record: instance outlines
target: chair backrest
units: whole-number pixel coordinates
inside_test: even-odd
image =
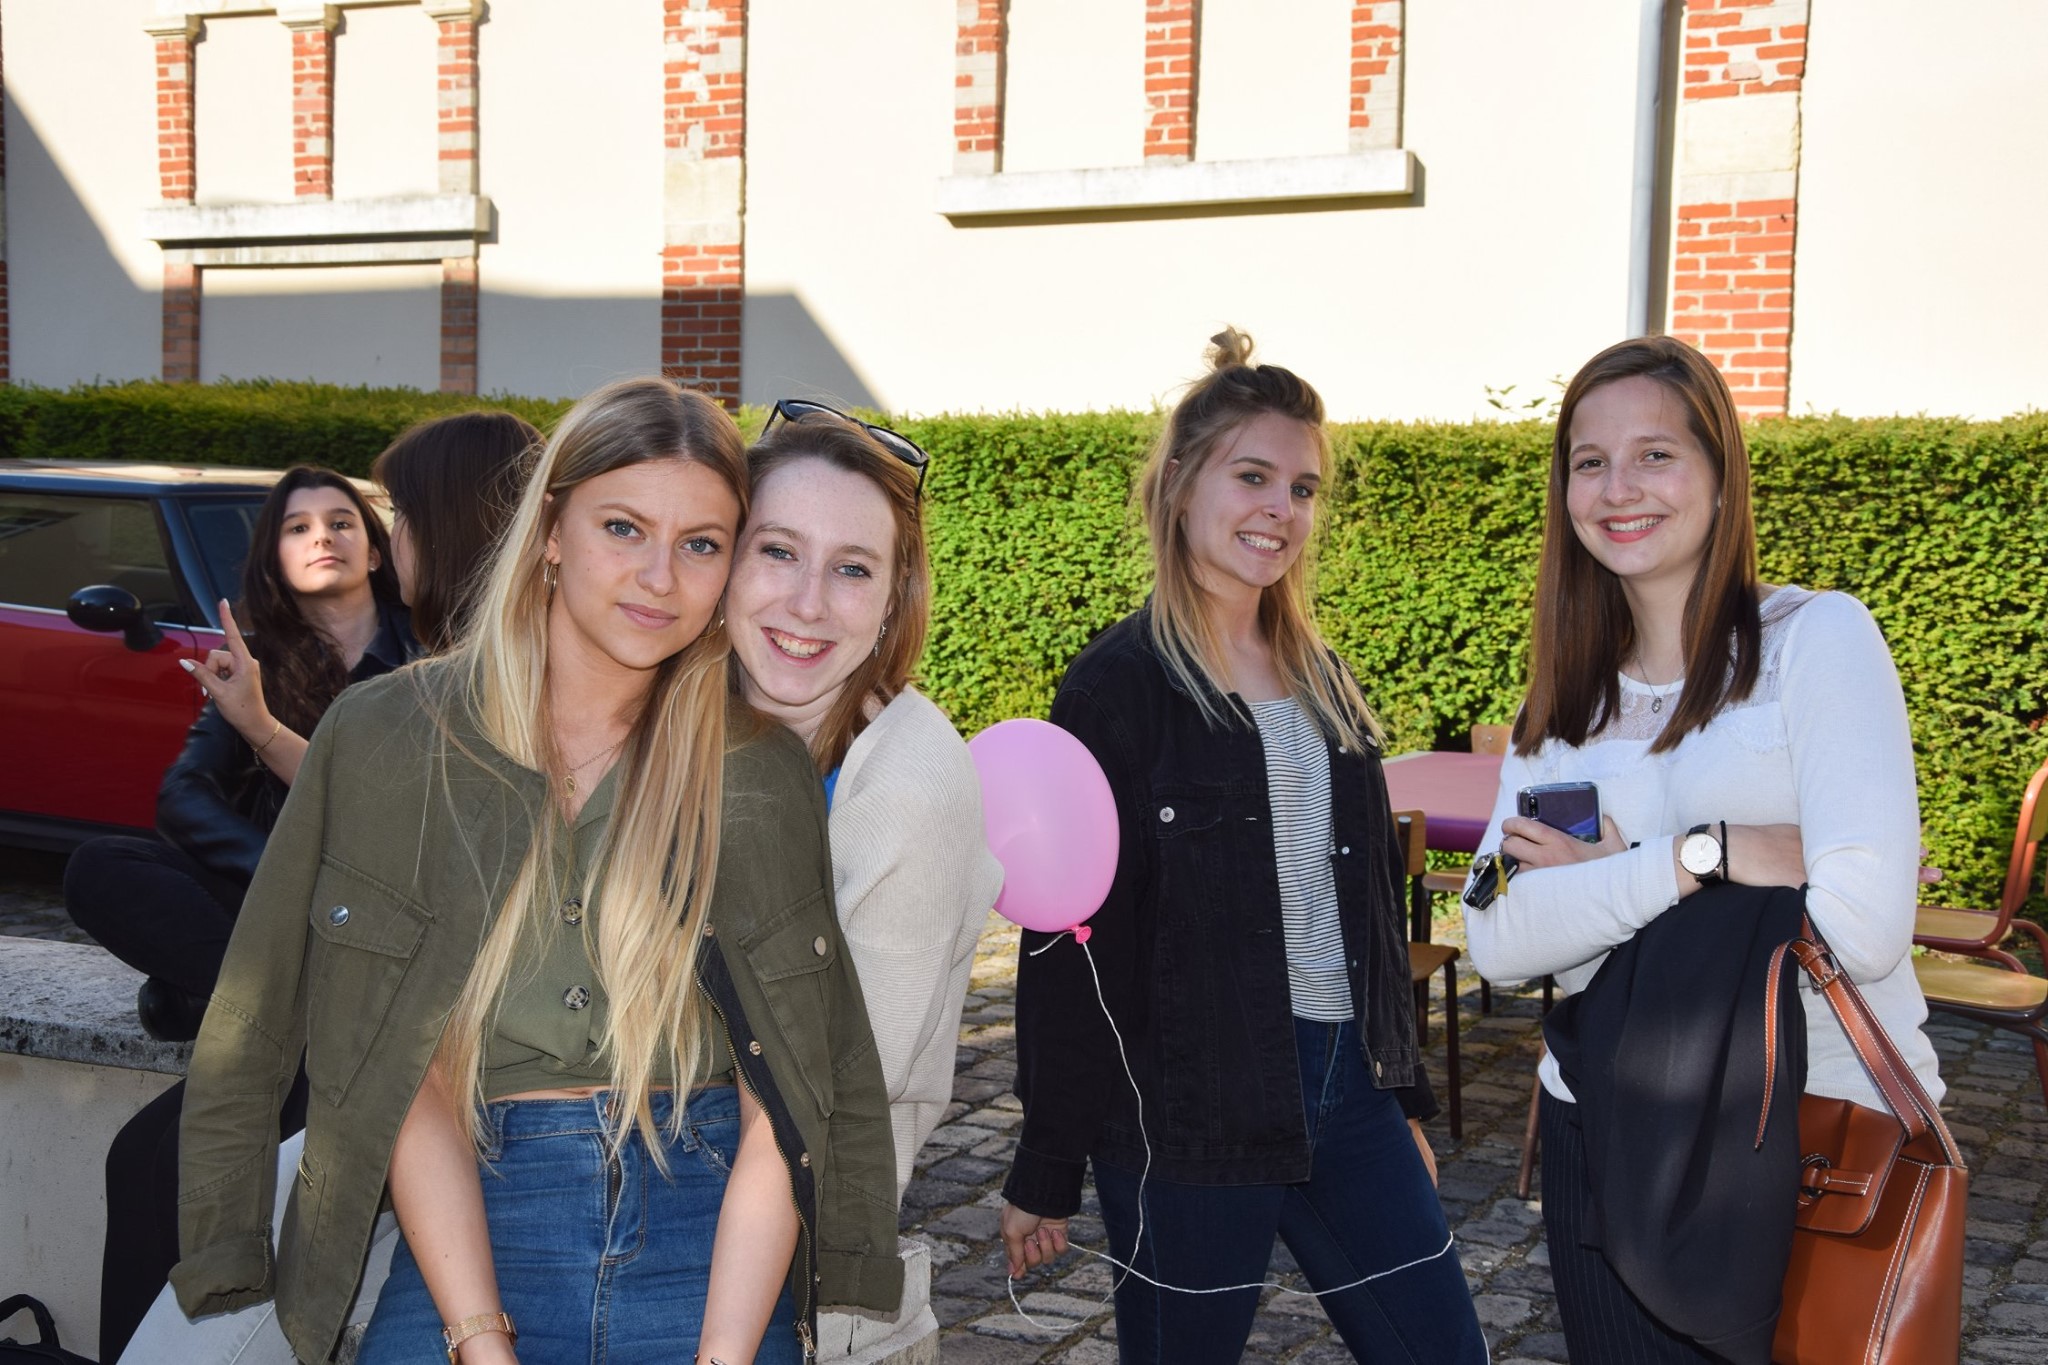
[[[1512,736],[1512,725],[1474,724],[1470,730],[1470,746],[1473,753],[1480,754],[1504,755],[1508,753]]]
[[[1425,814],[1422,810],[1394,811],[1393,816],[1401,842],[1405,864],[1404,875],[1412,879],[1422,876],[1427,869],[1426,850],[1426,827]]]
[[[2048,762],[2034,773],[2025,790],[2021,805],[2000,908],[2000,927],[2004,928],[2018,912],[2028,896],[2044,835],[2048,833]]]

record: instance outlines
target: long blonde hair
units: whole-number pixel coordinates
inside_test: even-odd
[[[1280,366],[1251,363],[1252,338],[1231,327],[1211,339],[1208,373],[1192,385],[1173,410],[1142,471],[1139,496],[1155,566],[1150,636],[1170,673],[1199,706],[1212,727],[1235,723],[1221,696],[1231,690],[1221,648],[1194,565],[1183,520],[1198,479],[1228,438],[1248,421],[1272,412],[1300,421],[1315,437],[1323,486],[1332,482],[1333,466],[1320,396],[1305,380]],[[1326,645],[1314,621],[1310,590],[1313,542],[1277,582],[1261,592],[1258,621],[1288,692],[1315,718],[1324,731],[1355,750],[1381,733],[1355,681]]]
[[[596,879],[603,877],[603,910],[584,916],[584,935],[610,1006],[601,1048],[611,1073],[613,1145],[624,1142],[630,1117],[657,1157],[663,1152],[649,1105],[654,1076],[672,1059],[675,1085],[686,1088],[705,1072],[708,1030],[694,984],[696,962],[714,889],[722,807],[722,771],[727,739],[725,671],[730,642],[721,621],[660,667],[619,756],[618,795],[603,845],[579,894],[595,910]],[[670,459],[702,464],[721,476],[745,516],[748,500],[743,440],[730,417],[712,400],[661,378],[615,382],[590,394],[567,412],[538,459],[475,606],[470,635],[450,655],[457,703],[468,709],[483,739],[517,764],[559,779],[561,761],[548,725],[547,690],[549,590],[543,575],[544,547],[571,490],[596,476],[651,460]],[[556,858],[552,802],[532,812],[533,838],[510,892],[486,935],[443,1037],[441,1062],[479,1140],[483,1139],[483,1055],[508,983],[565,895]],[[677,1106],[670,1135],[680,1131],[682,1108]]]

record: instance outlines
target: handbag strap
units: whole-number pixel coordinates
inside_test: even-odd
[[[20,1311],[28,1311],[34,1320],[38,1333],[38,1341],[34,1345],[55,1348],[60,1346],[56,1328],[51,1314],[42,1302],[28,1294],[17,1294],[0,1302],[0,1322],[4,1322]]]
[[[1937,1108],[1863,996],[1837,962],[1809,916],[1802,924],[1802,937],[1783,943],[1773,952],[1766,980],[1766,1076],[1764,1110],[1758,1125],[1757,1146],[1761,1146],[1775,1078],[1778,985],[1785,955],[1790,952],[1828,1003],[1884,1101],[1906,1129],[1908,1142],[1933,1133],[1949,1165],[1963,1165],[1961,1153]]]

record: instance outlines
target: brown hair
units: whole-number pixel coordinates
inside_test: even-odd
[[[1529,754],[1549,738],[1577,747],[1620,711],[1619,668],[1636,646],[1635,623],[1617,576],[1599,564],[1577,538],[1567,507],[1572,422],[1578,404],[1601,386],[1632,376],[1652,379],[1678,398],[1690,431],[1718,473],[1719,505],[1684,611],[1685,688],[1650,753],[1668,752],[1725,706],[1748,697],[1759,674],[1761,632],[1749,462],[1738,414],[1723,377],[1699,351],[1670,337],[1644,337],[1613,345],[1589,360],[1567,386],[1556,424],[1532,631],[1528,693],[1513,730],[1516,753]]]
[[[373,596],[382,605],[396,605],[400,599],[384,522],[368,508],[362,493],[346,476],[320,465],[295,465],[271,488],[252,526],[237,608],[238,622],[263,670],[265,702],[284,727],[309,736],[331,703],[349,683],[349,669],[338,646],[308,622],[280,566],[280,541],[287,504],[293,493],[310,488],[332,488],[344,493],[354,505],[378,564],[368,575]]]
[[[1186,391],[1148,455],[1138,492],[1155,566],[1151,629],[1152,641],[1167,668],[1214,726],[1232,723],[1219,695],[1231,690],[1220,645],[1206,611],[1206,596],[1197,579],[1182,520],[1196,482],[1210,459],[1245,422],[1269,412],[1292,418],[1314,433],[1324,487],[1332,481],[1333,467],[1320,396],[1308,383],[1284,367],[1251,363],[1252,338],[1232,327],[1211,339],[1209,372]],[[1380,733],[1354,680],[1324,643],[1314,621],[1310,591],[1312,544],[1277,582],[1262,591],[1258,622],[1291,695],[1331,734],[1355,749]]]
[[[409,606],[414,634],[430,652],[449,648],[462,633],[470,601],[509,522],[542,441],[540,433],[522,418],[505,411],[474,411],[433,418],[411,426],[376,457],[371,477],[388,491],[395,514],[405,519],[414,547],[415,580]]]
[[[879,647],[857,666],[821,723],[811,746],[820,775],[839,767],[855,738],[867,727],[869,700],[885,705],[902,692],[922,654],[929,627],[930,575],[919,501],[919,471],[894,454],[863,429],[827,413],[814,412],[779,424],[750,449],[748,463],[750,486],[755,492],[774,471],[811,458],[837,469],[866,478],[882,492],[892,514],[895,531],[888,605]],[[732,663],[734,688],[739,688],[737,656]]]

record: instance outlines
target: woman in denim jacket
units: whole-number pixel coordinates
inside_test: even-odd
[[[1116,1280],[1119,1359],[1123,1362],[1236,1362],[1248,1337],[1276,1235],[1286,1242],[1346,1343],[1361,1360],[1460,1365],[1485,1360],[1485,1347],[1433,1186],[1433,1161],[1419,1123],[1436,1111],[1417,1053],[1398,882],[1401,861],[1378,757],[1380,740],[1355,681],[1319,638],[1310,610],[1305,555],[1331,462],[1316,391],[1286,369],[1249,363],[1250,339],[1230,330],[1217,338],[1211,370],[1179,403],[1145,466],[1141,496],[1158,577],[1149,604],[1096,639],[1070,666],[1051,711],[1100,761],[1116,799],[1122,839],[1114,885],[1090,924],[1092,964],[1079,945],[1025,933],[1018,982],[1019,1081],[1026,1116],[1005,1194],[1003,1232],[1013,1275],[1060,1252],[1091,1159],[1113,1256],[1136,1269]]]

